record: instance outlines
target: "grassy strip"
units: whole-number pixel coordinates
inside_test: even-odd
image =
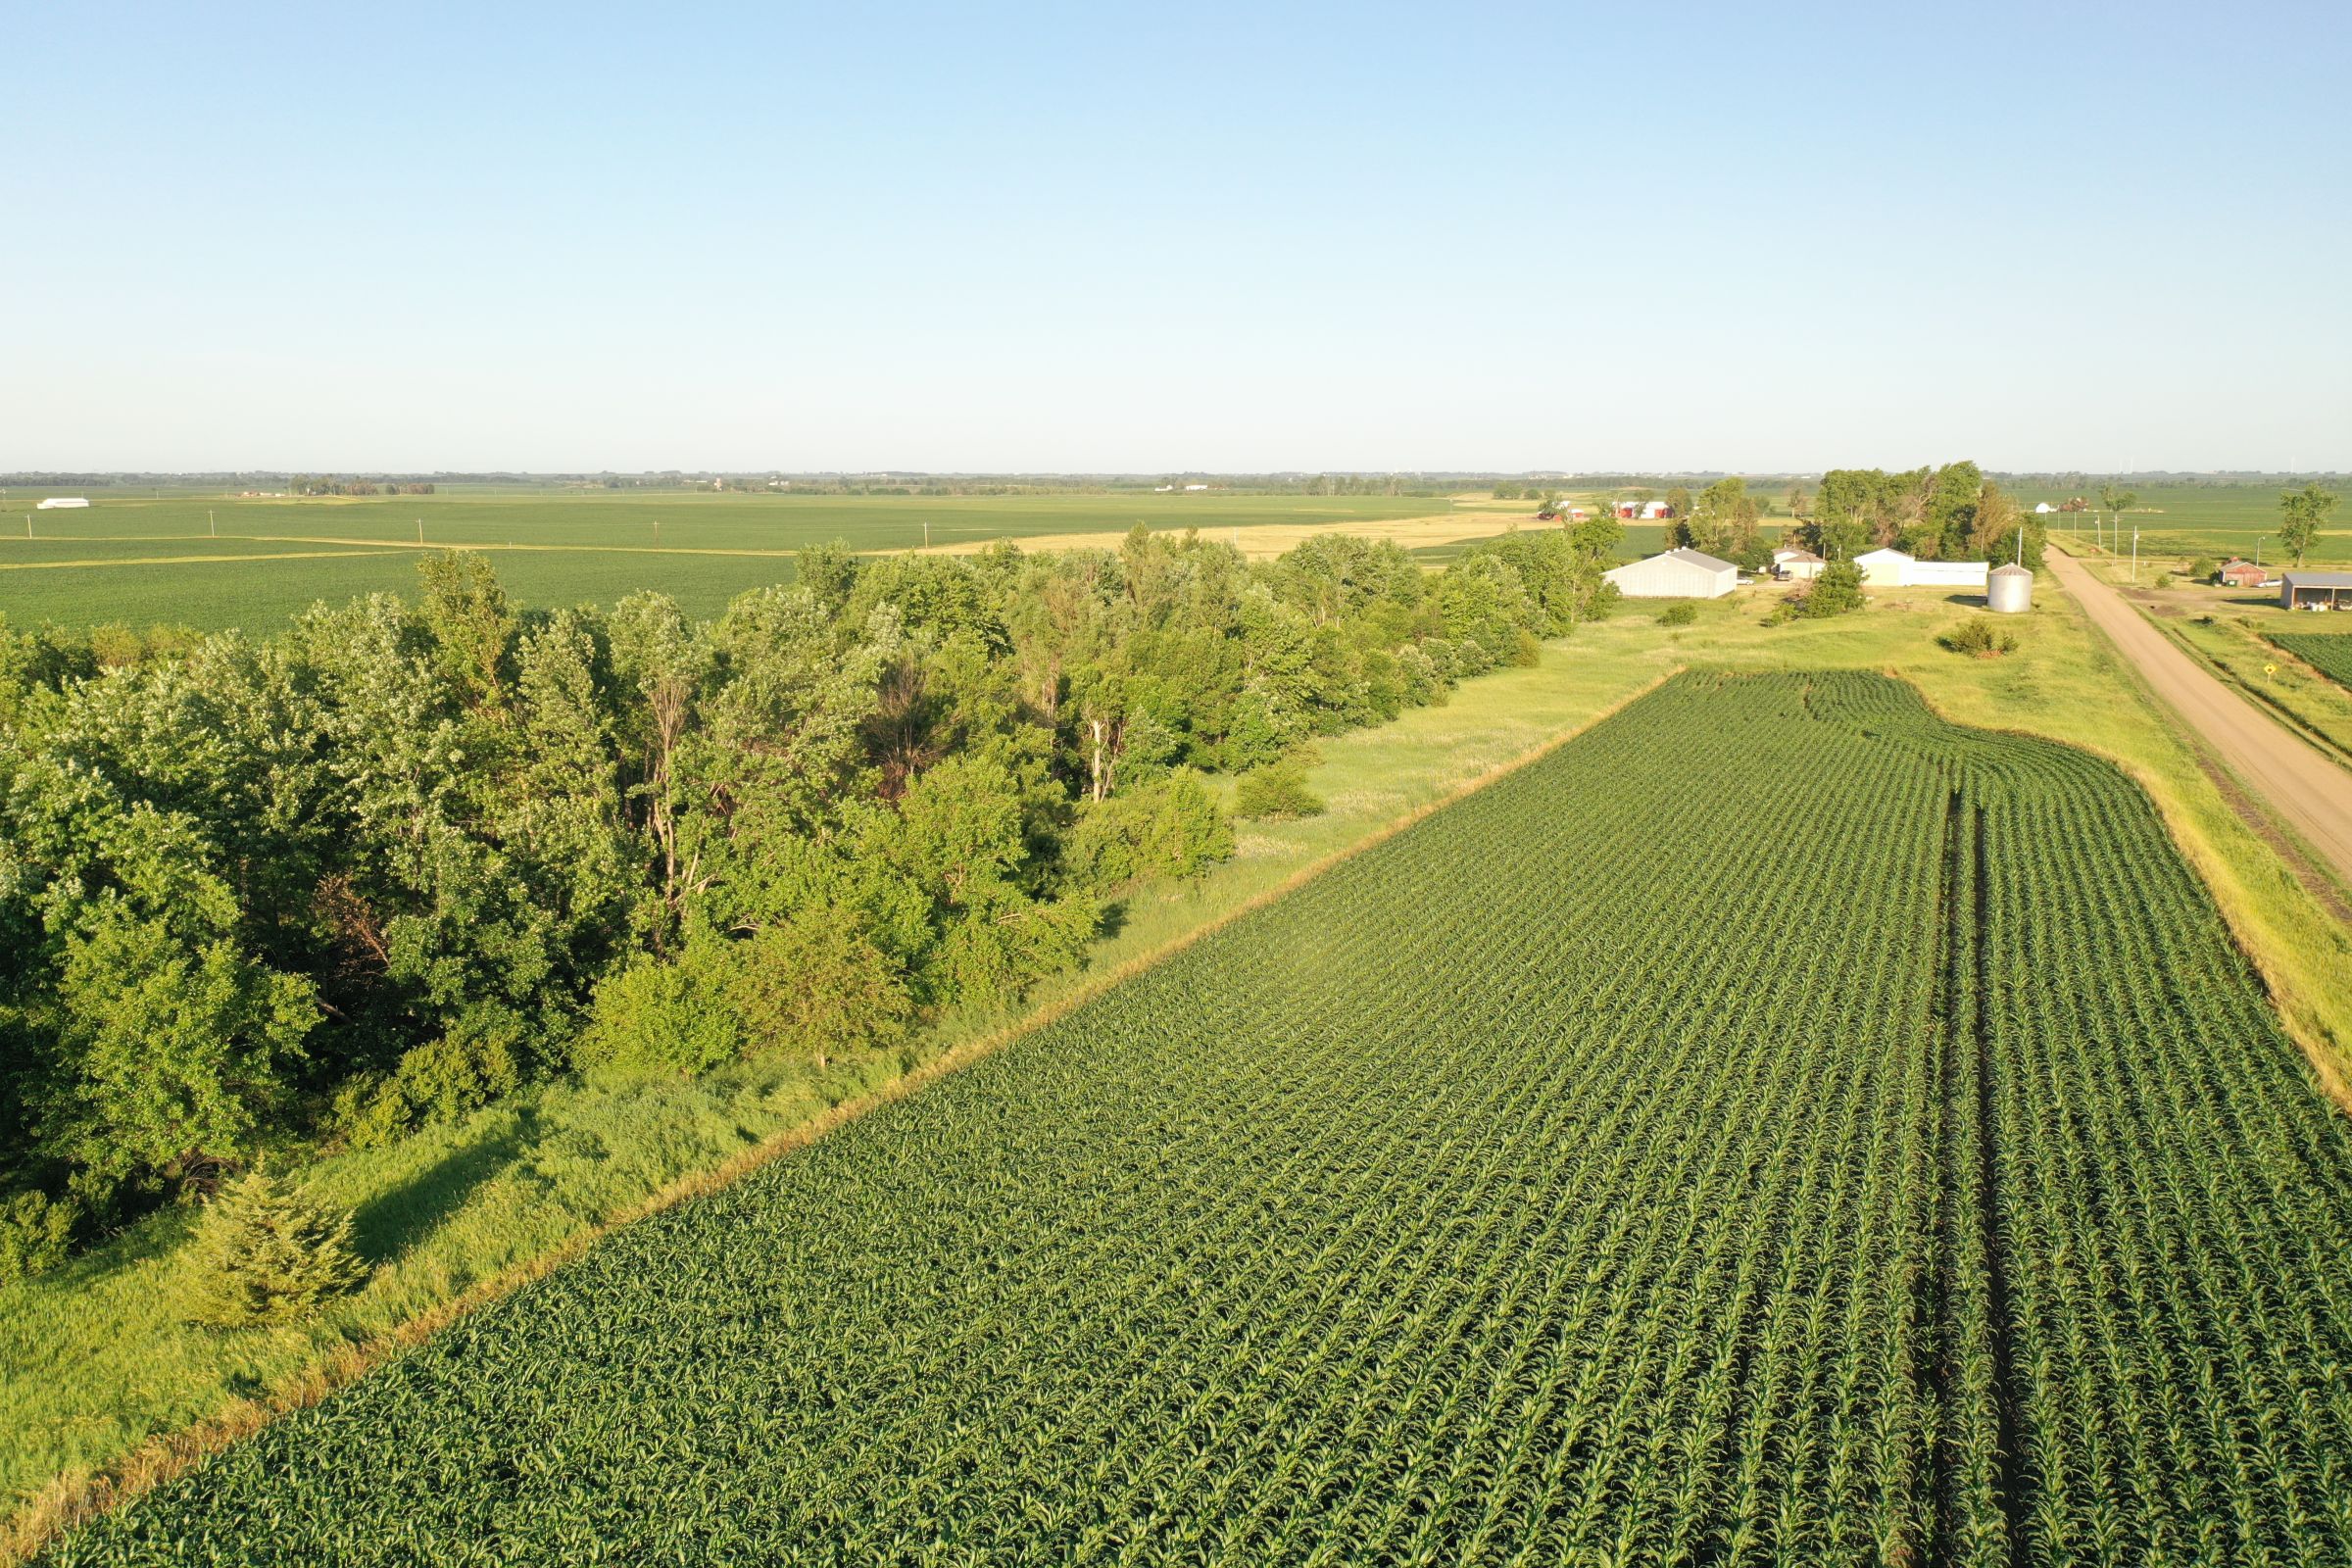
[[[2339,761],[2352,761],[2352,698],[2300,659],[2253,630],[2245,617],[2204,625],[2193,619],[2155,615],[2140,606],[2142,614],[2158,632],[2214,674]]]
[[[1329,742],[1314,779],[1333,804],[1327,816],[1250,831],[1237,861],[1195,886],[1145,890],[1086,970],[1043,987],[1025,1014],[952,1018],[915,1054],[817,1070],[801,1063],[756,1063],[698,1082],[623,1076],[544,1087],[390,1150],[324,1159],[305,1185],[314,1197],[359,1208],[364,1247],[386,1262],[368,1288],[306,1325],[221,1336],[177,1323],[172,1307],[173,1258],[186,1216],[164,1214],[61,1274],[0,1293],[0,1418],[16,1510],[0,1533],[0,1561],[17,1561],[71,1524],[185,1469],[285,1411],[305,1407],[473,1309],[542,1276],[614,1228],[718,1187],[1047,1024],[1220,927],[1529,761],[1650,689],[1669,672],[1565,671],[1572,656],[1550,653],[1544,668],[1509,671],[1472,685],[1445,709],[1420,710],[1385,728]]]

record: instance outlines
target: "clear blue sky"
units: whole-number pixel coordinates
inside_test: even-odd
[[[0,467],[890,467],[954,469],[1811,467],[1975,458],[1994,467],[2352,466],[2352,20],[2342,4],[1919,6],[504,6],[8,5],[8,150],[0,156]]]

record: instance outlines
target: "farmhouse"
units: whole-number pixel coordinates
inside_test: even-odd
[[[36,510],[47,510],[87,508],[90,504],[86,498],[68,498],[59,497],[44,499],[37,503]]]
[[[1785,547],[1775,551],[1773,557],[1774,571],[1777,576],[1793,580],[1808,580],[1818,577],[1827,564],[1822,557],[1800,548]]]
[[[2352,607],[2352,572],[2296,570],[2283,573],[2280,579],[2280,604],[2288,610],[2315,608],[2335,609]]]
[[[1717,598],[1730,593],[1738,584],[1738,567],[1730,563],[1689,548],[1679,548],[1607,571],[1602,575],[1627,598]]]
[[[1866,585],[1882,587],[1986,587],[1989,564],[1922,561],[1901,550],[1882,547],[1854,558]]]
[[[2243,588],[2259,588],[2271,580],[2263,566],[2240,559],[2232,559],[2222,566],[2217,574],[2217,581],[2224,586]]]

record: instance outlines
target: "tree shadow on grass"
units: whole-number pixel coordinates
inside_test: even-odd
[[[1122,898],[1104,903],[1101,907],[1101,917],[1096,934],[1097,940],[1107,940],[1120,934],[1129,922],[1130,910],[1128,900]]]
[[[514,1163],[524,1151],[530,1130],[528,1124],[503,1118],[500,1124],[457,1146],[408,1181],[363,1203],[355,1212],[354,1241],[358,1250],[372,1263],[388,1263],[405,1254],[463,1205],[474,1191]]]

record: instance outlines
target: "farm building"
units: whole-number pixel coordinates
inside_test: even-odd
[[[2335,609],[2352,607],[2352,572],[2293,570],[2283,573],[2280,578],[2280,604],[2289,610],[2315,608]]]
[[[2034,510],[2036,514],[2053,514],[2058,510],[2045,501],[2036,504]]]
[[[44,499],[37,503],[36,510],[47,510],[87,508],[90,504],[86,498],[70,498],[57,497]]]
[[[1855,556],[1854,563],[1861,572],[1863,583],[1872,586],[1902,586],[1905,570],[1917,563],[1907,553],[1890,548],[1881,548]]]
[[[2233,559],[2222,565],[2217,574],[2217,581],[2224,586],[2243,588],[2259,588],[2271,580],[2262,565],[2239,559]]]
[[[1922,561],[1902,551],[1885,547],[1854,558],[1866,585],[1881,587],[1986,587],[1989,564],[1982,562],[1969,563]]]
[[[1622,520],[1669,520],[1674,514],[1672,507],[1663,501],[1652,501],[1645,503],[1623,501],[1616,504],[1616,515]]]
[[[1791,547],[1785,547],[1774,551],[1773,563],[1776,575],[1792,580],[1808,580],[1818,577],[1827,564],[1823,558],[1809,551]]]
[[[1988,606],[1993,612],[2001,613],[2023,613],[2030,611],[2034,574],[2032,570],[2015,564],[2005,564],[1990,571],[1988,581]]]
[[[1730,593],[1738,585],[1738,568],[1732,564],[1687,547],[1662,553],[1604,572],[1604,579],[1616,585],[1622,595],[1631,598],[1718,598]]]

